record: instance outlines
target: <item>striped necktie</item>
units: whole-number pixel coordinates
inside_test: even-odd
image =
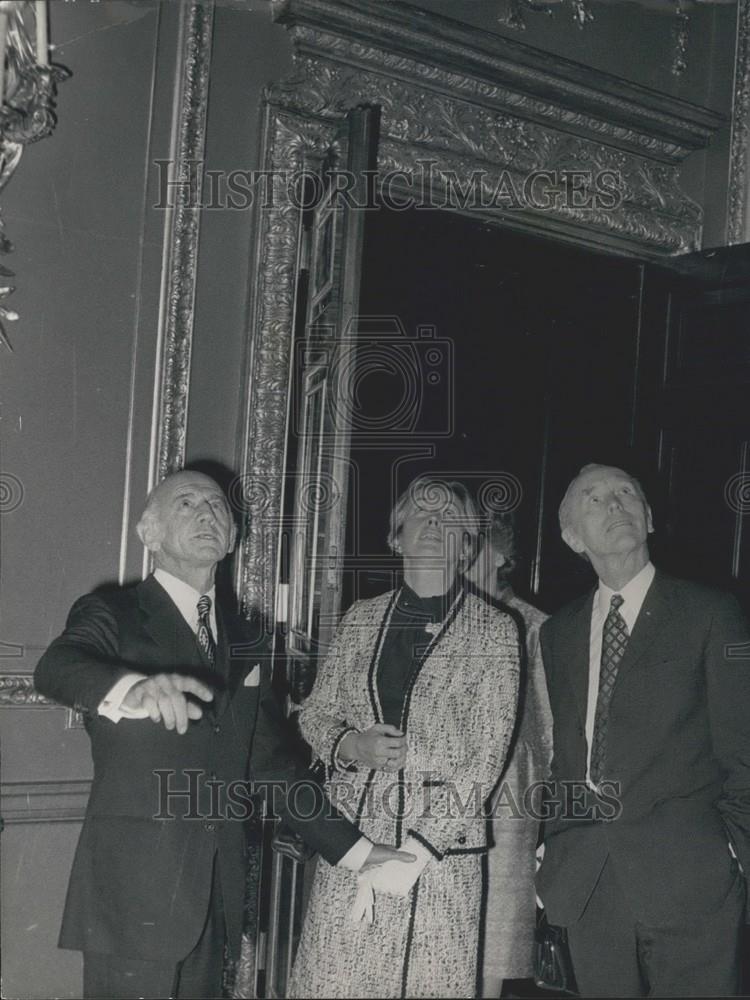
[[[198,615],[198,625],[197,638],[199,646],[211,664],[214,665],[216,657],[216,647],[214,638],[211,629],[210,619],[211,599],[208,595],[202,595],[197,603]]]

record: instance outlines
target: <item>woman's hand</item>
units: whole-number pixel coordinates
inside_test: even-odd
[[[404,766],[406,760],[407,742],[403,733],[394,726],[387,724],[375,724],[363,732],[349,732],[342,741],[339,750],[339,756],[344,761],[354,761],[370,769],[397,771]]]

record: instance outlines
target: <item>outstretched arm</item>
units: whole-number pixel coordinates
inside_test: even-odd
[[[133,671],[132,664],[123,663],[119,654],[119,632],[116,618],[106,601],[95,595],[87,595],[76,602],[70,612],[64,632],[52,642],[38,663],[34,677],[36,689],[50,699],[85,713],[106,715],[115,722],[123,713],[133,718],[150,719],[182,734],[186,731],[190,719],[199,719],[203,713],[200,705],[187,699],[188,694],[208,703],[214,698],[210,687],[186,673],[173,672],[156,674],[147,677]]]
[[[78,600],[70,610],[64,632],[51,643],[36,667],[34,679],[36,689],[46,697],[79,711],[94,713],[114,685],[132,671],[132,666],[122,662],[119,657],[119,641],[117,620],[106,602],[95,595],[86,595]]]

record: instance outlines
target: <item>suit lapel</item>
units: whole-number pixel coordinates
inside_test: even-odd
[[[155,644],[158,651],[154,663],[168,672],[181,668],[208,684],[214,691],[214,702],[203,709],[209,718],[216,718],[225,710],[228,703],[225,678],[210,665],[200,649],[195,635],[177,607],[164,589],[154,577],[150,577],[139,586],[138,598],[142,619],[143,630]],[[217,642],[217,663],[219,659],[219,651]]]
[[[180,612],[165,590],[153,577],[149,577],[138,587],[138,600],[143,619],[143,629],[156,644],[162,654],[160,660],[164,665],[173,667],[179,665],[202,666],[202,657],[193,633]]]
[[[216,611],[218,632],[217,647],[217,667],[221,672],[225,681],[224,696],[217,707],[220,714],[225,711],[238,688],[248,659],[240,647],[247,644],[247,639],[237,631],[234,617],[226,612],[217,601]]]
[[[261,645],[247,653],[249,641],[247,633],[238,630],[236,616],[226,612],[217,599],[216,608],[217,635],[216,640],[216,661],[213,668],[200,649],[196,637],[178,609],[167,593],[154,577],[150,576],[138,586],[138,603],[142,618],[142,628],[157,647],[158,653],[154,660],[155,665],[169,669],[181,666],[194,668],[195,675],[211,683],[215,690],[215,699],[212,710],[217,718],[225,712],[244,675],[247,664],[262,660],[269,654]],[[232,655],[232,649],[241,651]]]
[[[668,624],[672,614],[668,581],[657,571],[643,603],[618,670],[616,685],[642,658],[653,646],[656,639]]]
[[[572,610],[569,626],[561,635],[562,661],[573,691],[581,722],[584,729],[587,711],[590,651],[591,616],[596,589],[582,599],[577,607]]]

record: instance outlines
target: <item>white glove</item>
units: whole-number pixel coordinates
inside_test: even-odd
[[[416,861],[407,864],[397,861],[389,861],[358,874],[358,891],[348,918],[354,922],[364,921],[368,924],[372,923],[376,892],[405,898],[433,856],[416,838],[409,837],[400,849],[416,855]]]

